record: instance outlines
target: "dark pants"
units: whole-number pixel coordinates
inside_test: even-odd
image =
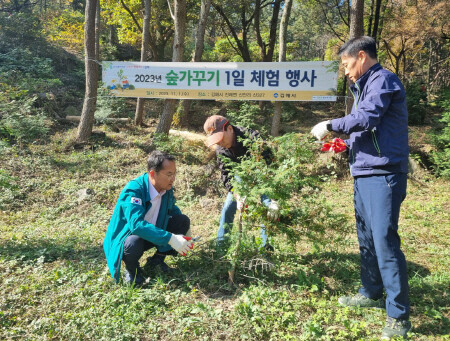
[[[131,273],[135,273],[139,266],[139,260],[142,256],[144,252],[150,249],[158,246],[136,235],[131,235],[126,238],[124,245],[123,256],[123,260],[125,264],[127,270]],[[185,215],[177,215],[169,219],[166,231],[176,234],[180,234],[185,235],[190,227],[190,222],[189,218]],[[177,252],[172,249],[161,253],[161,254],[166,255],[177,255]]]
[[[382,297],[384,288],[386,292],[386,307],[387,315],[394,318],[408,319],[409,315],[408,282],[405,256],[400,248],[400,238],[398,234],[398,222],[401,203],[406,196],[407,174],[399,173],[393,174],[362,177],[355,177],[354,182],[354,199],[357,230],[361,259],[361,276],[362,288],[358,291],[363,295],[372,299],[378,299]]]

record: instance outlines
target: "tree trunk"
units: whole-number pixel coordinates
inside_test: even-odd
[[[350,10],[350,26],[349,39],[359,37],[364,35],[364,0],[353,0]],[[346,106],[347,110],[346,114],[349,114],[351,112],[353,104],[353,97],[349,95],[346,99]],[[348,80],[347,87],[350,87],[352,81]],[[347,92],[350,93],[350,89],[348,89]]]
[[[376,0],[376,5],[375,9],[373,26],[372,30],[371,35],[376,41],[377,39],[378,29],[380,21],[380,17],[381,5],[382,0]]]
[[[279,62],[283,62],[286,61],[286,36],[289,18],[290,16],[292,5],[293,0],[286,0],[284,6],[283,13],[280,25],[279,40]],[[282,107],[282,101],[276,101],[274,107],[274,114],[272,122],[271,133],[274,137],[279,135]]]
[[[196,43],[193,57],[191,62],[200,62],[201,60],[204,48],[204,40],[206,28],[207,20],[209,15],[211,4],[211,0],[201,0],[201,10],[196,35]],[[181,118],[181,125],[186,126],[188,122],[187,119],[188,118],[192,100],[188,99],[182,101],[182,103],[179,109]]]
[[[184,48],[184,44],[186,25],[186,0],[175,0],[174,13],[175,31],[173,49],[173,53],[172,62],[181,62],[183,59]],[[168,134],[169,132],[173,117],[176,106],[177,99],[167,99],[156,130],[156,133],[163,133]]]
[[[143,28],[142,37],[141,56],[140,61],[144,62],[148,60],[149,45],[150,39],[150,28],[151,6],[151,0],[143,0],[144,4],[144,9]],[[138,98],[136,107],[135,118],[134,122],[136,126],[142,126],[143,124],[144,109],[145,103],[145,98]]]
[[[99,62],[100,60],[100,0],[97,0],[97,8],[95,12],[95,57]],[[100,71],[100,66],[100,64],[98,67]],[[99,73],[99,78],[100,76],[100,72]],[[99,80],[101,80],[100,77]]]
[[[80,123],[78,127],[76,142],[85,142],[89,137],[91,135],[94,121],[94,115],[96,107],[98,79],[98,66],[95,59],[96,48],[95,47],[95,24],[97,0],[87,0],[85,10],[85,30],[84,34],[85,50],[85,74],[86,84],[85,95]]]

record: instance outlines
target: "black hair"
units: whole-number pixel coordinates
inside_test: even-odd
[[[163,168],[163,164],[165,160],[174,161],[176,160],[174,156],[168,153],[163,151],[155,150],[148,156],[147,163],[147,171],[154,170],[158,172]]]
[[[338,52],[339,56],[341,57],[344,55],[356,58],[358,55],[359,51],[363,51],[373,59],[377,59],[376,42],[374,38],[367,36],[361,36],[359,37],[353,38],[348,41],[341,46]]]

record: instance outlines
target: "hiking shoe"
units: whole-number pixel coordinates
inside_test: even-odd
[[[407,338],[407,334],[408,332],[411,328],[411,323],[409,320],[401,319],[396,319],[391,317],[387,317],[386,323],[384,329],[383,328],[381,339],[384,340],[389,340],[394,337],[399,336],[403,337],[405,339]]]
[[[139,266],[134,272],[130,271],[127,269],[125,269],[124,274],[124,283],[128,285],[133,285],[137,287],[142,285],[144,284],[146,279],[143,275],[142,270]]]
[[[357,295],[351,296],[343,296],[338,299],[339,304],[343,306],[352,307],[354,306],[368,308],[375,308],[384,309],[385,307],[385,300],[381,298],[377,300],[374,300],[367,297],[359,293],[355,294]]]
[[[162,272],[168,274],[173,273],[174,269],[168,266],[164,261],[165,256],[163,257],[159,255],[155,255],[152,257],[147,258],[147,261],[144,267],[146,269],[156,269],[158,266],[161,271]]]

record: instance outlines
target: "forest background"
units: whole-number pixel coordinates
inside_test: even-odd
[[[377,340],[385,312],[342,309],[337,306],[337,296],[356,291],[359,281],[359,257],[352,208],[352,181],[343,157],[320,153],[307,134],[313,125],[321,120],[343,116],[351,105],[345,77],[340,69],[336,103],[168,100],[115,98],[99,86],[99,63],[104,60],[221,62],[338,60],[336,50],[350,37],[366,34],[377,39],[380,64],[398,75],[406,87],[410,126],[411,170],[407,199],[402,207],[400,230],[410,278],[413,328],[410,337],[416,340],[449,340],[448,288],[449,284],[450,71],[450,3],[444,0],[300,1],[193,1],[133,0],[107,1],[0,0],[0,263],[2,295],[0,299],[0,335],[2,339],[37,339],[178,340],[182,338],[237,340]],[[157,148],[171,152],[178,157],[177,199],[182,211],[191,218],[194,233],[204,238],[191,256],[170,259],[170,265],[178,270],[173,276],[149,270],[149,282],[141,289],[115,285],[109,276],[101,246],[106,227],[120,191],[127,182],[145,171],[145,155]],[[268,227],[275,250],[272,254],[260,253],[257,223],[265,211],[254,202],[244,217],[244,235],[238,235],[235,227],[233,237],[239,247],[224,255],[218,253],[213,242],[224,194],[212,154],[203,144],[202,124],[207,116],[218,113],[228,116],[235,123],[260,130],[278,156],[272,167],[266,168],[253,156],[239,171],[244,178],[241,190],[248,192],[250,202],[261,193],[249,189],[254,181],[282,203],[282,220]],[[231,282],[228,272],[237,270]]]

